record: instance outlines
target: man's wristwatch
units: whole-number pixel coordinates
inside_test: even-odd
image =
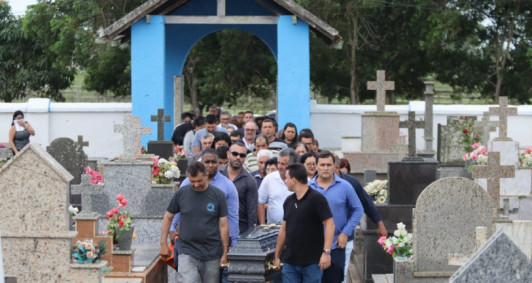
[[[332,254],[331,253],[331,250],[330,249],[326,249],[322,251],[324,252],[323,253],[327,254],[328,255]]]

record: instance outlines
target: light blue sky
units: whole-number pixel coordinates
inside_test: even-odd
[[[27,6],[29,5],[36,4],[38,0],[3,0],[6,1],[11,7],[11,12],[16,16],[22,16],[25,12]]]

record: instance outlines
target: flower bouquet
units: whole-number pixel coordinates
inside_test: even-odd
[[[146,146],[141,146],[140,154],[147,154],[148,153],[145,147]]]
[[[412,252],[411,248],[412,242],[412,234],[406,232],[406,226],[401,222],[396,224],[398,229],[394,231],[394,236],[389,237],[383,236],[378,239],[378,242],[388,254],[392,255],[394,258],[397,256],[405,258],[408,258],[412,256]]]
[[[523,168],[532,168],[532,153],[531,155],[532,150],[532,146],[525,149],[526,150],[521,150],[519,153],[519,166]]]
[[[475,165],[486,165],[488,160],[487,151],[486,147],[478,143],[474,143],[472,146],[473,151],[464,154],[463,159],[463,160],[467,162],[467,161],[472,160],[468,166],[468,172],[471,173],[472,171],[472,166]]]
[[[460,142],[465,152],[470,152],[474,149],[472,146],[480,141],[480,137],[478,135],[474,130],[474,120],[471,119],[471,117],[465,116],[462,120],[458,119],[456,121],[457,126],[461,133],[462,133]]]
[[[179,159],[186,159],[186,153],[183,146],[177,145],[174,148],[174,153],[178,160]]]
[[[388,194],[387,188],[388,184],[388,180],[375,180],[375,181],[368,183],[365,188],[366,192],[370,195],[375,203],[386,203]]]
[[[108,228],[102,232],[114,237],[112,238],[116,241],[120,240],[119,239],[118,231],[131,231],[132,225],[131,212],[121,211],[116,206],[106,213],[106,217],[109,222],[106,228]],[[126,208],[128,202],[124,195],[119,194],[116,198],[118,205],[122,208]]]
[[[176,162],[170,162],[163,158],[158,158],[158,156],[153,157],[154,164],[153,162],[152,167],[153,181],[157,184],[170,184],[174,178],[180,178],[180,171],[178,167]]]
[[[103,181],[103,179],[101,175],[98,171],[92,170],[88,165],[85,169],[85,173],[91,175],[91,183],[94,184],[98,184],[98,183]]]
[[[93,239],[89,240],[85,240],[82,242],[78,240],[76,244],[72,249],[72,259],[77,263],[94,263],[99,262],[102,255],[106,253],[106,247],[105,242],[103,239],[99,241],[97,245],[93,245]]]

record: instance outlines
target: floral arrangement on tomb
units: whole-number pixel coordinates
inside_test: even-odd
[[[179,159],[185,159],[186,157],[186,153],[183,146],[177,145],[174,148],[174,152],[175,156]]]
[[[519,166],[525,168],[532,168],[532,146],[530,147],[529,147],[524,150],[519,151]]]
[[[486,147],[478,143],[474,143],[472,146],[473,151],[464,154],[463,159],[465,161],[474,160],[468,166],[468,172],[471,173],[472,171],[472,166],[475,165],[486,165],[488,161],[488,158],[487,151]]]
[[[120,209],[116,207],[114,207],[106,213],[106,217],[109,222],[106,228],[108,228],[102,232],[112,236],[115,240],[119,240],[116,232],[117,230],[122,231],[130,231],[133,224],[131,217],[131,213],[124,210],[120,211]],[[119,207],[125,209],[128,203],[128,202],[124,195],[119,194],[116,198],[117,203]]]
[[[79,209],[78,208],[71,205],[70,205],[68,209],[69,216],[71,217],[75,216],[79,213]]]
[[[141,146],[141,148],[140,153],[143,154],[147,154],[147,150],[146,150],[145,146]]]
[[[474,130],[474,120],[470,119],[470,117],[464,115],[463,119],[458,119],[456,120],[457,126],[459,129],[461,133],[461,137],[460,144],[463,146],[464,152],[470,152],[474,149],[472,146],[480,141],[480,137]]]
[[[392,255],[394,258],[397,256],[405,258],[408,258],[412,256],[412,234],[406,231],[406,226],[401,222],[396,224],[398,229],[394,231],[394,236],[389,237],[383,236],[378,239],[378,242],[388,254]]]
[[[180,178],[180,171],[178,167],[176,162],[166,160],[166,159],[155,156],[153,160],[152,168],[153,180],[156,184],[170,184],[174,178]]]
[[[72,259],[77,263],[94,263],[99,262],[102,255],[106,253],[107,248],[103,239],[98,242],[98,244],[94,244],[92,239],[89,240],[77,241],[76,245],[72,247]]]
[[[98,184],[98,183],[103,181],[103,178],[99,172],[95,170],[92,170],[88,165],[85,169],[85,173],[91,175],[91,183],[94,184]]]
[[[5,148],[5,145],[4,144],[0,144],[0,148]]]
[[[388,195],[388,181],[386,180],[376,180],[367,184],[364,189],[372,198],[374,202],[378,204],[381,203],[386,203]]]

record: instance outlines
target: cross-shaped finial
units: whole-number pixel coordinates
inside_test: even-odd
[[[478,178],[487,179],[487,190],[493,202],[494,208],[494,213],[498,214],[500,203],[500,178],[515,178],[515,166],[510,165],[500,166],[500,152],[488,152],[488,165],[474,165],[472,174],[473,178]]]
[[[114,124],[114,132],[123,134],[123,142],[124,152],[121,158],[128,160],[134,159],[136,155],[140,154],[141,144],[141,135],[147,135],[151,134],[151,128],[147,127],[142,127],[140,121],[140,117],[136,116],[132,116],[131,114],[126,114],[124,118],[124,124]]]
[[[416,128],[424,128],[425,126],[425,122],[423,121],[416,121],[415,118],[415,112],[413,111],[409,111],[408,114],[408,120],[399,122],[399,127],[402,128],[408,128],[408,145],[409,157],[415,157],[416,155]]]
[[[517,116],[517,107],[508,107],[508,97],[502,96],[499,99],[499,107],[489,107],[489,115],[499,115],[499,136],[494,140],[512,140],[507,137],[507,120],[508,116]]]
[[[151,121],[155,122],[156,120],[157,124],[157,127],[158,131],[157,136],[158,134],[158,140],[160,141],[164,140],[164,122],[170,122],[171,118],[170,116],[166,115],[164,115],[164,109],[159,108],[158,110],[158,114],[156,115],[152,115],[151,117]]]
[[[81,174],[81,183],[78,185],[71,185],[71,192],[74,194],[81,194],[81,200],[82,202],[81,207],[81,211],[80,215],[86,216],[95,214],[92,208],[92,195],[101,194],[103,189],[104,185],[100,183],[98,184],[91,184],[91,175],[87,174]]]
[[[395,90],[395,85],[394,81],[385,81],[385,70],[377,70],[377,81],[368,81],[367,86],[368,90],[376,90],[376,96],[377,112],[385,112],[385,104],[386,90]]]
[[[78,135],[78,138],[77,143],[82,147],[89,146],[89,142],[87,141],[83,141],[83,137],[82,135]]]

